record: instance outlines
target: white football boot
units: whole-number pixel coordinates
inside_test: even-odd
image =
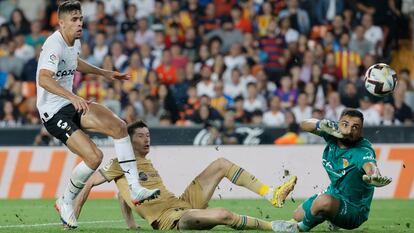
[[[60,216],[60,218],[65,228],[73,229],[78,227],[77,221],[74,210],[72,204],[68,203],[65,202],[62,197],[61,197],[57,199],[55,204],[55,208],[58,212]]]
[[[139,205],[143,203],[144,201],[151,200],[157,198],[160,194],[160,189],[153,189],[141,188],[137,193],[131,190],[131,196],[133,197],[132,202],[135,205]]]

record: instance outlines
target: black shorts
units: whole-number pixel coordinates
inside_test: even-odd
[[[80,124],[81,118],[81,113],[77,112],[73,105],[69,104],[62,108],[56,113],[54,115],[51,119],[43,123],[45,127],[50,134],[55,137],[61,141],[66,145],[67,140],[72,134],[72,133],[81,128]]]

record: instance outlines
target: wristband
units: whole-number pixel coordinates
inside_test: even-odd
[[[320,130],[320,121],[319,119],[316,123],[316,129],[319,130]]]

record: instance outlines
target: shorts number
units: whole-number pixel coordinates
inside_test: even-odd
[[[67,122],[63,122],[62,120],[59,120],[57,124],[57,126],[63,129],[67,128],[68,124]]]

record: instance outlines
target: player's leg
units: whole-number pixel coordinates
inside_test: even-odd
[[[340,206],[340,200],[331,195],[327,194],[322,194],[320,195],[316,195],[306,200],[295,212],[293,218],[300,223],[298,225],[301,231],[308,231],[326,220],[334,218],[337,214],[339,210]]]
[[[264,197],[270,201],[274,206],[280,207],[287,196],[293,189],[296,183],[296,177],[294,177],[286,183],[274,189],[263,183],[250,173],[237,165],[228,160],[224,158],[219,158],[211,163],[207,168],[196,177],[196,179],[201,186],[205,197],[209,200],[220,181],[225,177],[235,184],[246,188],[259,195]]]
[[[132,199],[135,204],[138,204],[145,200],[151,199],[159,194],[159,189],[149,190],[142,187],[139,183],[138,174],[135,157],[129,135],[128,135],[126,123],[118,117],[107,108],[101,105],[94,103],[90,103],[89,110],[81,119],[81,126],[86,130],[101,133],[112,137],[114,141],[114,145],[117,157],[120,165],[124,171],[124,173],[132,192]]]
[[[189,210],[183,214],[178,223],[179,230],[207,230],[212,228],[218,225],[224,225],[240,230],[254,229],[261,230],[272,230],[272,223],[270,222],[248,216],[235,214],[224,208],[212,208],[210,209],[193,209]]]

